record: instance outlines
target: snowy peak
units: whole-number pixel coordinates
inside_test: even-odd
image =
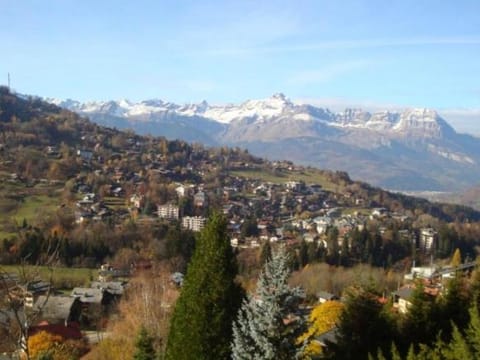
[[[291,122],[317,122],[337,128],[345,128],[360,129],[379,132],[385,135],[408,136],[427,138],[437,138],[454,131],[434,110],[426,109],[412,109],[401,112],[384,111],[372,113],[359,109],[346,108],[343,112],[331,113],[328,109],[307,105],[295,104],[282,93],[277,93],[268,98],[246,101],[240,104],[216,105],[209,105],[206,101],[196,104],[179,105],[156,99],[145,100],[137,103],[126,100],[81,103],[70,99],[63,101],[56,99],[46,99],[59,106],[88,115],[95,115],[99,114],[125,118],[130,120],[147,118],[154,121],[157,116],[162,116],[166,114],[188,117],[199,117],[225,124],[233,124],[243,122],[263,124],[280,122],[284,124]]]
[[[347,109],[343,112],[336,114],[333,126],[348,128],[366,129],[386,133],[396,134],[400,136],[404,135],[419,137],[440,137],[448,133],[454,133],[454,130],[440,117],[436,111],[429,109],[410,109],[400,112],[381,111],[372,114],[360,109]]]
[[[454,133],[454,131],[447,122],[440,117],[436,111],[429,109],[413,109],[411,110],[407,110],[400,114],[399,120],[395,125],[393,129],[397,132],[412,135],[434,137],[441,137],[444,135]]]

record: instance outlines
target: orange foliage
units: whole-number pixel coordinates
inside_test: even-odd
[[[60,336],[51,334],[45,331],[41,331],[36,334],[28,338],[28,345],[30,357],[33,359],[35,359],[41,355],[49,352],[53,352],[55,348],[59,346],[63,342],[63,338]]]

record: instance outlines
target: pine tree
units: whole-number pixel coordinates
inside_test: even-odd
[[[141,326],[135,345],[136,349],[133,358],[135,360],[155,360],[156,356],[155,351],[153,347],[153,339],[148,333],[145,327]]]
[[[299,288],[289,288],[288,281],[290,270],[288,266],[289,258],[284,247],[273,252],[271,260],[266,263],[258,281],[255,294],[244,302],[233,327],[234,338],[232,344],[232,358],[236,360],[247,360],[251,359],[266,360],[272,359],[287,360],[295,359],[302,354],[304,347],[303,343],[298,343],[298,338],[306,329],[306,324],[303,318],[293,315],[303,294]]]
[[[378,300],[378,296],[372,289],[355,286],[346,290],[345,295],[344,309],[339,318],[337,332],[336,343],[331,345],[327,350],[332,353],[334,359],[367,359],[369,354],[375,354],[380,348],[385,355],[390,349],[393,332],[393,326],[388,312],[384,310],[383,306]]]
[[[226,232],[226,220],[218,214],[213,214],[200,236],[194,254],[187,270],[182,290],[174,311],[166,352],[166,359],[176,360],[189,359],[228,359],[230,355],[230,345],[232,333],[232,323],[241,303],[242,297],[242,290],[234,281],[237,271],[235,259]]]
[[[271,245],[269,240],[266,240],[262,245],[260,253],[260,264],[263,266],[266,262],[270,260],[272,255],[272,250]]]

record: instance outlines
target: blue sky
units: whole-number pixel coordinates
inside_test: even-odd
[[[0,83],[6,83],[7,72],[11,73],[13,87],[20,92],[50,97],[94,100],[127,98],[133,100],[159,98],[180,103],[206,100],[212,103],[240,102],[252,98],[262,98],[281,91],[293,100],[305,100],[333,108],[351,105],[372,109],[386,107],[429,107],[439,109],[460,130],[480,133],[480,1],[417,0],[277,1],[246,0],[230,1],[156,1],[24,0],[20,1],[0,0]]]

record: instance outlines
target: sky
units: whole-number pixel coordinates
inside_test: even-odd
[[[206,100],[212,104],[237,103],[282,92],[294,101],[307,102],[337,110],[353,106],[371,110],[390,108],[424,107],[437,109],[458,131],[480,134],[480,0],[390,0],[314,0],[268,1],[256,0],[218,1],[186,0],[158,1],[88,0],[0,0],[0,83],[6,84],[10,72],[12,88],[21,93],[64,99],[89,100],[129,99],[133,101],[157,98],[178,103],[188,103]]]

